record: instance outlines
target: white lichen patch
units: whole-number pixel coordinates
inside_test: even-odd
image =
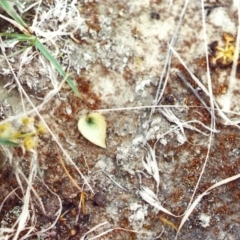
[[[240,84],[238,83],[238,79],[234,77],[230,77],[230,76],[228,77],[232,79],[231,80],[228,86],[228,89],[225,91],[226,92],[218,97],[217,98],[218,102],[221,107],[222,110],[228,113],[231,112],[234,114],[227,114],[233,121],[234,122],[239,122],[239,118],[238,116],[236,120],[236,115],[233,119],[231,116],[236,114],[239,115],[240,108],[239,107],[238,93],[240,92]],[[225,122],[228,124],[228,121]]]
[[[116,73],[111,73],[107,76],[103,75],[103,76],[99,75],[99,68],[97,67],[98,68],[93,68],[90,74],[89,73],[89,77],[94,86],[93,91],[98,95],[100,95],[104,102],[105,101],[108,105],[111,101],[111,105],[122,106],[127,102],[132,102],[134,98],[133,94],[132,93],[132,88],[124,80],[120,74]]]
[[[220,7],[213,10],[209,17],[209,23],[210,21],[215,27],[222,28],[223,31],[228,32],[234,34],[235,34],[236,27],[234,22],[230,19],[227,11],[226,8]]]
[[[133,213],[129,216],[130,225],[131,224],[134,230],[140,230],[142,228],[144,221],[144,220],[147,215],[148,211],[148,206],[146,205],[142,205],[132,204],[130,205],[130,209]]]
[[[210,221],[211,217],[208,215],[204,213],[201,213],[199,217],[199,219],[201,222],[200,221],[201,226],[205,228],[209,226],[210,226]]]

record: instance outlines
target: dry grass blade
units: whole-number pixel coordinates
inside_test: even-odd
[[[142,186],[140,190],[139,189],[139,194],[143,199],[145,201],[160,211],[161,211],[167,214],[172,216],[177,217],[177,216],[173,214],[169,211],[163,207],[162,206],[159,201],[157,197],[154,192],[147,187]]]
[[[203,193],[197,197],[190,207],[185,213],[184,216],[181,221],[180,225],[179,225],[176,237],[177,240],[177,237],[182,227],[190,215],[197,205],[205,195],[210,194],[207,192],[205,192]]]
[[[239,177],[240,179],[240,174],[236,174],[238,175],[235,175],[226,179],[222,180],[221,181],[216,183],[207,189],[206,192],[208,192],[212,190],[217,187],[221,186],[230,182],[238,179]]]
[[[211,149],[213,138],[213,131],[211,131],[209,136],[209,140],[207,152],[204,163],[203,163],[201,172],[197,182],[194,188],[194,190],[187,209],[183,218],[183,219],[180,224],[179,229],[177,233],[178,234],[183,224],[196,206],[203,196],[207,194],[207,192],[203,193],[202,196],[198,196],[196,200],[192,203],[193,199],[195,195],[199,185],[207,163],[209,159],[209,156]],[[211,80],[209,68],[207,50],[208,49],[207,44],[206,28],[205,23],[204,7],[204,3],[205,2],[201,1],[202,13],[202,17],[203,25],[205,49],[207,65],[207,71],[208,89],[208,93],[210,101],[211,107],[211,128],[215,130],[215,118],[214,107],[215,101],[213,97]],[[191,75],[192,78],[193,76],[189,70],[188,69],[188,71]]]
[[[176,124],[181,131],[184,137],[186,138],[186,137],[185,133],[184,128],[188,129],[193,130],[206,136],[210,135],[206,133],[191,125],[192,124],[197,123],[202,126],[207,130],[210,131],[215,132],[217,133],[218,131],[207,126],[202,123],[201,121],[195,120],[184,122],[183,122],[179,119],[176,116],[171,110],[172,109],[168,109],[164,107],[163,108],[159,110],[162,112],[163,116],[165,116],[168,121],[173,123]]]
[[[176,73],[176,74],[184,83],[187,87],[191,89],[191,90],[198,99],[203,105],[207,111],[211,114],[212,114],[210,110],[209,109],[209,108],[205,102],[199,95],[197,91],[188,83],[183,73],[179,72],[180,73]]]
[[[89,240],[99,239],[101,237],[113,231],[123,231],[127,232],[136,233],[137,231],[125,229],[123,228],[111,228],[113,229],[109,229],[93,237],[89,238]],[[79,239],[82,240],[82,239],[83,238]]]
[[[13,5],[14,3],[8,0],[1,0],[0,5],[8,14],[9,15],[14,19],[17,23],[25,28],[27,28],[28,27],[26,23],[23,20],[19,14],[17,13],[13,7]]]
[[[5,20],[9,22],[19,29],[20,31],[27,35],[30,35],[30,33],[20,24],[9,18],[4,16],[1,14],[0,13],[0,17]]]
[[[95,175],[100,172],[104,173],[113,183],[121,189],[125,191],[128,191],[128,189],[127,189],[122,186],[117,182],[113,179],[113,177],[106,172],[102,170],[98,170],[100,171],[97,171],[91,174],[93,175],[91,176]]]
[[[137,232],[133,230],[130,230],[122,228],[112,228],[105,231],[101,233],[96,235],[93,237],[86,238],[88,234],[94,231],[95,231],[102,226],[106,225],[107,223],[108,225],[108,222],[104,222],[100,224],[99,224],[91,229],[85,234],[80,239],[80,240],[84,240],[86,239],[91,240],[98,239],[103,236],[113,231],[123,231],[135,233]]]
[[[238,174],[223,180],[215,184],[210,187],[196,198],[194,201],[185,213],[178,228],[176,239],[182,227],[190,215],[197,205],[202,199],[202,198],[210,193],[210,191],[214,189],[230,182],[238,179],[239,177],[240,179],[240,174]]]
[[[42,183],[50,193],[57,197],[57,198],[59,202],[59,208],[56,212],[55,214],[55,218],[53,222],[52,221],[51,225],[45,228],[31,234],[30,233],[28,237],[37,236],[39,236],[40,239],[40,236],[44,236],[44,233],[48,232],[50,230],[56,225],[59,220],[60,217],[62,213],[62,203],[61,198],[48,187],[45,183],[40,180]]]
[[[169,45],[173,53],[178,59],[180,62],[188,72],[189,73],[191,77],[195,82],[201,89],[206,95],[206,96],[210,97],[210,94],[208,90],[201,82],[191,71],[187,66],[183,60],[180,56],[175,50],[172,46]],[[226,116],[225,111],[218,106],[217,102],[213,99],[214,104],[215,108],[211,108],[216,110],[218,110],[217,111],[219,115],[225,122],[224,124],[229,125],[233,125],[237,127],[238,128],[240,128],[237,124],[239,123],[238,121],[236,122],[233,121]],[[227,113],[230,111],[226,111]]]
[[[148,143],[147,145],[148,149],[148,153],[145,159],[147,160],[142,159],[142,162],[144,167],[147,171],[149,175],[153,176],[153,178],[155,179],[157,186],[156,184],[157,194],[159,190],[160,180],[159,171],[157,163],[155,154],[155,150],[151,148],[151,147]]]
[[[58,146],[56,146],[57,148],[58,156],[61,164],[64,170],[67,175],[67,176],[76,188],[79,190],[80,194],[80,205],[82,208],[83,215],[84,214],[86,214],[85,203],[85,194],[82,189],[83,188],[80,188],[76,181],[71,175],[67,169],[60,155],[58,148]]]
[[[85,240],[88,234],[94,231],[103,226],[107,224],[110,224],[106,221],[104,222],[99,224],[94,227],[84,234],[80,239],[81,240]]]
[[[21,188],[23,196],[22,202],[23,202],[22,210],[19,217],[13,226],[13,228],[17,227],[16,231],[14,235],[13,240],[18,240],[19,238],[20,233],[27,229],[27,225],[30,219],[30,212],[29,207],[31,203],[31,192],[33,188],[33,182],[36,176],[37,172],[37,167],[36,162],[32,161],[30,167],[30,171],[29,176],[27,180],[28,185],[27,186],[26,191],[24,188],[20,176],[16,175],[17,180]],[[30,227],[31,231],[30,232],[34,230],[34,227]],[[29,235],[29,232],[25,234],[26,237],[26,234]],[[20,170],[18,170],[21,174],[22,174]]]
[[[58,146],[55,147],[57,147],[57,151],[60,162],[65,172],[70,180],[73,184],[79,191],[79,192],[83,192],[81,188],[79,186],[75,180],[70,174],[65,165],[60,155],[58,148]]]
[[[163,69],[161,73],[160,79],[158,84],[158,88],[156,93],[155,96],[153,103],[154,106],[158,104],[160,101],[163,95],[168,82],[170,71],[172,56],[172,49],[170,48],[168,48],[167,54],[165,62]],[[174,46],[177,40],[177,39],[182,22],[189,2],[189,0],[185,0],[184,6],[182,9],[177,26],[176,27],[173,35],[172,36],[170,43],[171,46]],[[149,118],[149,123],[155,110],[155,107],[153,107],[152,109],[151,107],[151,112]],[[172,5],[171,3],[170,6]],[[164,84],[163,82],[164,80]]]
[[[164,68],[162,72],[158,86],[158,88],[155,99],[153,104],[158,104],[161,99],[163,95],[167,82],[169,75],[170,68],[172,56],[172,48],[169,48],[165,62]],[[171,39],[170,44],[172,46],[174,46],[177,40],[177,39],[182,22],[187,8],[189,1],[190,0],[185,0],[185,2],[180,15],[179,20],[173,35]],[[165,81],[163,88],[162,90],[161,88],[164,77],[166,78]],[[160,91],[161,89],[161,93],[160,95]],[[154,112],[154,109],[153,110]]]
[[[0,206],[0,212],[1,212],[4,205],[4,204],[11,195],[13,195],[18,188],[17,188],[13,190],[5,197],[5,198],[2,202]],[[1,227],[0,229],[2,229]],[[12,229],[12,231],[13,231],[13,230]],[[0,234],[0,236],[1,236],[1,235]]]
[[[62,146],[61,144],[46,122],[32,101],[29,96],[23,88],[12,67],[4,51],[3,50],[2,45],[0,44],[3,54],[6,60],[16,82],[19,88],[21,93],[25,96],[27,100],[30,104],[34,111],[37,115],[53,138],[56,142],[61,150],[67,158],[71,164],[75,167],[77,171],[84,180],[86,184],[92,192],[93,192],[92,188],[84,176],[81,172],[77,167],[75,163],[74,163],[69,155],[66,151]],[[2,40],[0,36],[0,39],[1,43],[2,43]]]

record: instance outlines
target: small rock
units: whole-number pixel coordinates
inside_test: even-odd
[[[94,196],[93,202],[95,206],[100,206],[102,207],[106,205],[106,198],[104,194],[100,192],[97,192]]]
[[[160,19],[160,15],[156,12],[151,12],[151,18],[154,19],[159,20]]]

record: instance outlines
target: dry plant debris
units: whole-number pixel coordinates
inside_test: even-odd
[[[240,234],[239,217],[240,184],[239,179],[240,165],[239,62],[238,64],[240,35],[238,31],[240,10],[239,1],[205,0],[198,1],[178,0],[133,0],[129,1],[95,0],[33,0],[9,0],[28,26],[29,31],[37,36],[72,79],[81,94],[81,99],[76,95],[37,49],[26,42],[15,41],[7,37],[1,37],[0,71],[1,79],[0,112],[1,126],[12,126],[17,129],[17,122],[24,117],[33,118],[35,123],[42,122],[46,133],[34,132],[37,142],[36,148],[29,148],[1,146],[0,191],[0,239],[6,240],[31,239],[118,239],[144,240],[161,239],[238,239]],[[103,115],[106,120],[106,149],[94,145],[82,136],[77,127],[79,117],[93,113]],[[0,33],[19,33],[19,29],[8,21],[9,16],[0,9]]]

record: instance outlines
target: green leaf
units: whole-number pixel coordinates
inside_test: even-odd
[[[11,37],[9,38],[14,38],[13,40],[24,41],[28,41],[35,42],[33,41],[37,38],[33,36],[24,35],[26,34],[11,33],[0,33],[0,36]]]
[[[24,47],[21,49],[11,53],[11,54],[8,55],[8,57],[13,57],[17,55],[18,55],[23,52],[27,49],[34,46],[34,43],[35,37],[31,36],[28,36],[24,34],[5,33],[0,33],[0,36],[9,37],[7,38],[12,38],[11,41],[23,41],[27,42],[28,40],[29,44],[29,45],[25,47]]]
[[[60,64],[51,54],[48,50],[37,38],[33,36],[29,36],[24,34],[4,33],[0,33],[0,36],[10,37],[16,39],[14,40],[23,41],[30,41],[31,43],[30,47],[31,46],[35,46],[41,53],[55,68],[59,73],[61,76],[65,78],[67,82],[70,87],[78,97],[81,97],[81,95],[71,78],[67,77],[67,73],[65,72]]]
[[[104,117],[99,113],[91,113],[91,114],[81,117],[78,123],[78,128],[82,135],[88,140],[94,144],[103,148],[106,148],[106,142],[105,144],[106,136],[106,122]]]
[[[52,63],[55,68],[59,73],[62,77],[66,78],[66,80],[68,84],[74,92],[76,95],[80,97],[80,93],[77,88],[74,84],[74,83],[71,78],[67,77],[67,74],[63,69],[57,60],[53,57],[45,46],[36,38],[35,43],[35,45],[38,49],[44,56],[44,57]]]
[[[1,138],[0,139],[0,145],[4,145],[11,146],[15,147],[19,145],[18,144],[7,139]]]
[[[1,0],[0,2],[0,6],[6,11],[9,16],[10,16],[18,23],[22,26],[26,28],[28,27],[26,23],[25,23],[21,17],[15,10],[13,7],[13,2],[12,2],[8,0]]]

